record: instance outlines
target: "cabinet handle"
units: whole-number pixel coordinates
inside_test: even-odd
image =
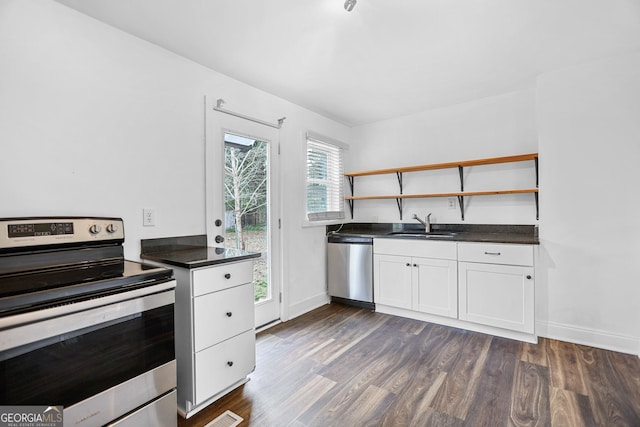
[[[418,265],[414,263],[413,266],[414,267],[418,267]]]
[[[223,276],[227,279],[230,279],[231,278],[231,274],[230,273],[227,273]]]
[[[226,312],[226,316],[228,317],[232,317],[232,312]]]
[[[486,252],[485,250],[484,254],[487,255],[492,255],[499,256],[502,254],[499,252]]]
[[[411,266],[411,264],[410,263],[406,263],[406,266]]]
[[[228,361],[227,364],[230,368],[231,367],[233,366],[233,361]]]
[[[527,275],[526,278],[530,280],[531,278],[532,280],[532,276],[531,275]]]

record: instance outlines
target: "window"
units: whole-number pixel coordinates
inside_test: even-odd
[[[347,148],[346,144],[307,131],[307,173],[306,180],[307,202],[306,211],[308,221],[324,221],[344,218],[343,161],[343,150]]]

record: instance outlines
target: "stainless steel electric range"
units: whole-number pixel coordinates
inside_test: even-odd
[[[176,426],[176,370],[174,340],[175,281],[171,270],[125,260],[123,255],[124,223],[119,218],[0,218],[0,405],[38,405],[63,406],[64,426]]]

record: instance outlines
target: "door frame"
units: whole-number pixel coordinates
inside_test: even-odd
[[[277,303],[278,307],[277,311],[278,317],[265,323],[256,318],[256,327],[282,321],[284,304],[283,261],[281,216],[282,210],[280,158],[280,137],[279,130],[241,118],[214,111],[211,101],[212,97],[205,97],[205,151],[204,155],[205,169],[205,221],[207,238],[208,242],[214,242],[215,236],[224,234],[224,186],[225,172],[222,166],[224,161],[224,134],[229,133],[269,142],[269,198],[268,213],[270,234],[268,251],[270,255],[269,265],[270,273],[269,279],[273,298]],[[215,223],[215,219],[222,219],[222,224],[217,227]],[[273,138],[265,138],[264,134],[272,134]]]

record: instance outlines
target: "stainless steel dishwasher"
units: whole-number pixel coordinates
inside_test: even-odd
[[[373,238],[368,236],[341,234],[330,234],[328,238],[328,260],[327,265],[328,289],[331,300],[368,309],[375,309],[373,290]]]

